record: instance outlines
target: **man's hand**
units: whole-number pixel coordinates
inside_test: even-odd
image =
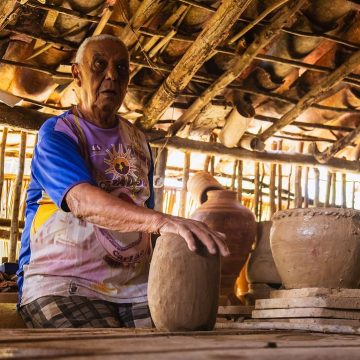
[[[191,251],[196,251],[196,239],[203,243],[211,254],[216,254],[219,249],[221,256],[228,256],[230,253],[225,241],[225,235],[210,229],[205,223],[199,221],[173,216],[169,216],[159,229],[160,234],[171,233],[177,234],[183,237],[187,243],[188,247]]]

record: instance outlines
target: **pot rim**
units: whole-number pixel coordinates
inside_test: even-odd
[[[310,216],[323,215],[329,216],[340,217],[351,218],[356,217],[360,219],[360,210],[343,208],[329,207],[326,208],[322,207],[315,208],[301,208],[282,210],[278,211],[272,216],[271,221],[275,221],[290,217]]]

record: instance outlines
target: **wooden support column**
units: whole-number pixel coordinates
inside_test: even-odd
[[[209,172],[209,167],[211,159],[211,157],[212,156],[208,155],[205,157],[204,166],[204,171]]]
[[[166,79],[147,104],[144,110],[144,115],[137,123],[141,125],[144,129],[149,129],[154,126],[165,111],[172,103],[178,94],[184,89],[212,52],[228,35],[230,30],[237,20],[239,16],[249,4],[251,0],[223,0],[214,14],[209,20],[203,30],[189,48]]]
[[[275,196],[275,192],[276,172],[276,164],[271,164],[270,167],[270,173],[269,192],[270,211],[270,215],[272,218],[272,216],[276,211]],[[277,143],[273,142],[272,145],[271,149],[274,151],[277,150]]]
[[[261,175],[259,187],[259,220],[257,221],[262,221],[263,213],[263,192],[265,173],[265,168],[264,163],[261,163]]]
[[[336,180],[337,176],[336,172],[333,172],[332,175],[332,179],[331,184],[332,182],[331,201],[331,206],[335,207],[336,203]]]
[[[356,208],[355,207],[355,203],[356,189],[356,183],[357,182],[353,181],[352,186],[352,209]]]
[[[231,180],[231,184],[230,188],[233,192],[235,189],[235,184],[237,176],[237,169],[238,163],[237,165],[238,161],[236,160],[235,159],[233,166],[233,171]]]
[[[314,205],[315,207],[319,207],[320,205],[319,197],[320,189],[320,174],[319,169],[315,168],[314,169],[314,174],[315,188],[314,201]]]
[[[242,160],[238,160],[238,168],[237,185],[237,199],[240,203],[242,202],[242,198],[243,184],[242,185],[243,179],[243,162]]]
[[[302,98],[298,102],[294,107],[285,114],[274,124],[268,128],[259,136],[259,140],[263,142],[285,126],[291,123],[302,113],[314,103],[320,99],[324,98],[327,93],[335,86],[342,81],[343,78],[359,66],[360,62],[360,50],[356,50],[344,63],[318,83],[313,86],[309,92]]]
[[[21,132],[19,163],[19,167],[14,186],[15,186],[14,199],[12,212],[10,234],[9,262],[16,262],[16,255],[17,243],[19,235],[19,210],[23,179],[24,169],[25,164],[26,144],[26,140],[27,136],[26,132]]]
[[[309,184],[309,167],[305,167],[305,175],[304,192],[304,208],[308,208],[309,206],[309,188],[308,190]]]
[[[275,38],[285,24],[291,21],[297,11],[305,4],[306,0],[292,0],[288,2],[287,6],[283,6],[273,18],[269,25],[264,28],[253,42],[248,47],[242,55],[236,55],[232,66],[202,93],[185,112],[170,128],[169,133],[175,134],[186,124],[192,121],[211,100],[222,91],[245,71],[261,50]]]
[[[327,207],[329,207],[330,202],[331,182],[332,184],[332,172],[330,171],[329,170],[327,174],[326,189],[326,193],[324,206]]]
[[[254,167],[254,211],[256,219],[259,220],[259,201],[260,181],[260,166],[259,162],[255,162]]]
[[[4,170],[5,157],[6,143],[8,130],[7,127],[4,127],[2,132],[2,136],[0,150],[0,211],[1,209],[1,203],[3,190],[4,178],[5,171]]]
[[[191,154],[187,152],[184,154],[184,158],[183,179],[183,184],[181,192],[180,203],[180,207],[179,216],[184,217],[185,217],[186,213],[186,208],[187,200],[186,202],[187,196],[187,185],[189,177],[190,167],[190,160]]]
[[[276,165],[279,167],[277,168],[278,174],[278,180],[277,187],[278,189],[277,194],[278,206],[278,210],[282,210],[282,165],[280,164]],[[281,151],[282,149],[282,140],[280,140],[278,144],[278,150]]]
[[[345,208],[347,207],[346,200],[346,189],[347,185],[346,174],[344,173],[342,173],[342,207]]]
[[[157,211],[163,212],[164,190],[164,186],[166,166],[167,161],[168,151],[166,148],[162,148],[164,149],[159,149],[159,153],[157,156],[157,162],[155,167],[154,180],[154,189],[155,201],[155,205],[154,209]]]
[[[301,208],[302,206],[302,183],[301,185],[302,177],[302,166],[297,165],[295,171],[295,192],[294,207],[297,208]],[[303,151],[303,142],[299,142],[298,145],[298,153],[302,153]]]

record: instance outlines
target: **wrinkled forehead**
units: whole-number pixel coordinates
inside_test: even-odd
[[[84,59],[91,60],[96,56],[102,56],[108,59],[128,59],[129,55],[126,47],[123,43],[109,39],[104,40],[95,41],[88,44],[85,50],[84,55]]]

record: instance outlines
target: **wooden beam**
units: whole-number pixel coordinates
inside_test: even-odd
[[[216,12],[207,23],[203,30],[192,44],[172,71],[149,101],[144,110],[144,116],[139,120],[138,124],[146,129],[150,129],[159,119],[166,109],[170,106],[177,96],[188,84],[192,78],[218,44],[226,38],[231,28],[236,21],[240,13],[245,10],[251,0],[223,0]]]
[[[274,39],[284,25],[292,19],[294,14],[305,4],[306,0],[291,0],[287,6],[283,6],[275,16],[269,25],[261,31],[257,38],[253,41],[242,55],[236,55],[232,66],[200,95],[187,110],[171,127],[169,131],[172,135],[176,134],[183,126],[192,121],[211,100],[215,96],[219,94],[225,88],[245,71],[258,53],[268,44]]]
[[[17,0],[2,0],[0,4],[0,30],[2,30],[3,26],[6,25],[7,20],[8,22],[9,17],[13,12],[17,3]]]
[[[294,107],[280,118],[277,122],[264,131],[258,138],[263,142],[285,126],[291,123],[305,110],[318,100],[323,98],[325,94],[341,81],[345,76],[357,68],[360,63],[360,49],[352,55],[340,66],[316,85],[312,87],[310,91],[303,97],[302,97]]]
[[[157,156],[157,160],[155,165],[154,184],[155,205],[154,209],[158,211],[163,212],[164,185],[166,167],[168,152],[167,148],[162,148],[164,149],[159,149],[159,152]]]
[[[299,165],[312,167],[321,165],[312,155],[306,154],[291,154],[277,151],[276,153],[272,152],[256,152],[238,148],[227,148],[219,143],[211,143],[192,140],[185,138],[173,137],[154,140],[150,140],[151,145],[159,147],[164,146],[184,151],[190,151],[203,154],[204,155],[214,155],[222,157],[226,157],[244,160],[259,161],[270,163]],[[360,173],[360,162],[356,161],[352,161],[336,158],[332,158],[327,162],[326,167],[340,172]]]
[[[186,216],[187,194],[187,185],[189,178],[190,167],[191,155],[189,152],[185,152],[184,155],[184,165],[183,172],[182,187],[180,199],[180,205],[179,216],[184,217]]]

